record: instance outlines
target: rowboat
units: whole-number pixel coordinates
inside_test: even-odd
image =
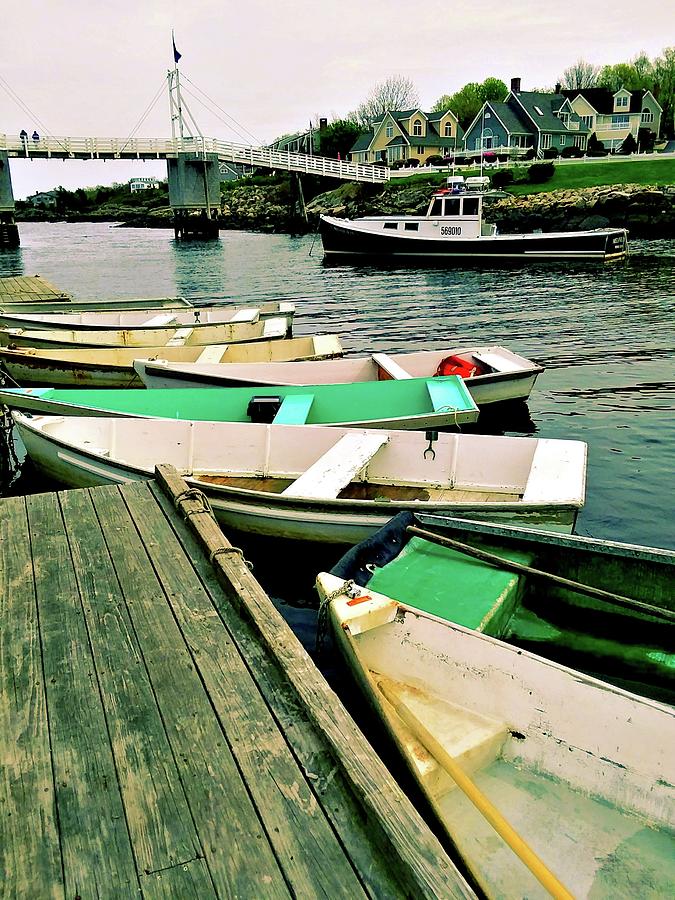
[[[675,552],[577,536],[563,536],[509,526],[497,526],[405,512],[398,515],[373,536],[349,551],[331,573],[438,617],[516,644],[520,647],[659,700],[675,703]]]
[[[496,639],[324,572],[317,583],[327,606],[335,639],[369,702],[404,759],[439,821],[485,895],[490,898],[670,897],[675,879],[675,710]]]
[[[284,338],[290,335],[290,320],[288,316],[260,320],[256,313],[252,315],[247,312],[247,316],[234,317],[228,322],[213,324],[195,324],[183,326],[139,328],[135,329],[89,330],[69,329],[42,330],[6,329],[0,331],[0,346],[19,347],[30,347],[38,349],[117,347],[155,348],[161,346],[199,346]]]
[[[31,348],[13,349],[0,347],[0,365],[16,383],[23,385],[76,385],[95,387],[108,387],[143,386],[134,369],[134,360],[140,354],[160,354],[162,359],[179,363],[205,361],[217,364],[262,363],[308,359],[325,359],[341,355],[343,351],[339,338],[335,335],[317,335],[284,339],[191,347],[168,345],[150,348],[83,348],[44,350]]]
[[[201,362],[178,363],[161,360],[137,360],[134,367],[147,387],[202,387],[268,385],[296,385],[367,382],[391,379],[426,378],[439,374],[457,374],[464,378],[474,400],[480,406],[505,401],[528,399],[538,375],[544,370],[541,366],[500,346],[477,346],[395,354],[375,353],[365,357],[316,362],[275,363],[267,365],[242,363],[225,367]]]
[[[475,422],[480,413],[462,379],[457,375],[444,378],[364,383],[248,388],[244,387],[205,391],[200,388],[168,389],[116,389],[0,388],[0,402],[9,408],[49,415],[92,416],[139,416],[225,422],[269,422],[277,424],[342,425],[348,427],[415,429],[445,428]]]
[[[151,478],[157,463],[170,463],[207,495],[222,525],[258,534],[346,544],[357,543],[404,509],[494,521],[519,522],[571,532],[585,493],[586,446],[583,442],[436,432],[393,431],[247,423],[222,423],[159,419],[28,416],[14,411],[13,418],[29,457],[43,473],[67,486],[78,487]]]
[[[36,295],[36,298],[26,295],[20,300],[15,299],[11,293],[2,291],[2,281],[7,279],[0,279],[0,312],[5,313],[47,313],[54,314],[104,310],[108,311],[121,310],[144,309],[150,307],[166,310],[191,308],[193,304],[188,299],[180,297],[154,298],[110,298],[105,300],[97,299],[75,299],[64,294],[56,297]]]
[[[216,306],[192,307],[170,310],[160,307],[150,307],[133,310],[101,309],[74,313],[62,312],[40,313],[25,309],[15,313],[0,313],[0,326],[6,328],[18,328],[26,330],[54,330],[58,329],[89,330],[132,330],[152,328],[175,329],[179,327],[214,324],[236,321],[256,321],[263,319],[287,317],[291,323],[296,307],[292,302],[274,301],[257,306]]]

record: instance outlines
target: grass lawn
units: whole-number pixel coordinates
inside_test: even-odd
[[[656,184],[660,185],[675,184],[675,158],[641,160],[611,157],[599,160],[558,164],[554,163],[555,169],[553,177],[543,184],[524,184],[509,185],[506,190],[515,195],[520,195],[558,190],[626,184]],[[433,184],[443,184],[447,176],[447,173],[418,173],[409,177],[392,180],[390,184],[404,186],[426,183]],[[465,176],[479,174],[479,169],[462,169],[461,174]],[[517,172],[516,177],[524,177],[525,168]],[[491,175],[495,170],[485,168],[485,174]]]

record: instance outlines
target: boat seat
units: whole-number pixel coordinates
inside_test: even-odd
[[[272,339],[278,337],[282,338],[286,336],[288,329],[288,322],[286,317],[277,317],[265,320],[263,326],[263,334],[264,338]]]
[[[196,359],[195,362],[204,364],[211,363],[220,363],[227,350],[227,345],[208,345],[201,352]]]
[[[453,384],[437,380],[427,380],[426,384],[434,412],[440,412],[458,410],[458,399],[456,391]]]
[[[390,378],[396,380],[409,379],[413,377],[396,362],[387,355],[383,353],[374,353],[371,358],[375,362],[379,369],[386,373]]]
[[[285,497],[315,499],[335,499],[339,494],[389,440],[389,435],[385,432],[372,431],[368,432],[352,431],[343,437],[290,485],[281,493]]]
[[[419,742],[443,770],[443,757],[445,753],[468,774],[483,768],[496,760],[501,754],[505,742],[510,733],[505,723],[450,702],[423,688],[403,683],[377,673],[372,673],[379,690],[398,716],[397,729],[405,735],[411,746]],[[451,778],[445,779],[434,773],[427,761],[422,760],[423,767],[438,780],[434,787],[434,792],[437,797],[456,786]],[[411,756],[417,762],[415,754]]]
[[[147,328],[160,327],[171,324],[171,323],[176,321],[176,313],[172,312],[173,313],[165,313],[156,315],[149,319],[143,322],[141,327]]]
[[[273,424],[296,424],[300,425],[305,424],[314,400],[314,394],[297,394],[285,396],[273,420]]]
[[[171,338],[167,343],[166,346],[184,346],[187,341],[192,334],[194,330],[192,327],[183,327],[176,330]]]
[[[515,372],[522,371],[522,366],[518,363],[495,353],[483,352],[472,354],[473,358],[480,363],[487,366],[492,370],[498,372]]]
[[[251,308],[249,309],[242,309],[232,316],[230,322],[248,322],[252,323],[257,321],[259,317],[259,308]]]

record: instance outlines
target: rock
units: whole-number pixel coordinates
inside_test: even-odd
[[[591,215],[581,219],[579,226],[580,230],[591,230],[599,228],[605,228],[609,226],[610,222],[606,217],[595,214],[596,215]]]

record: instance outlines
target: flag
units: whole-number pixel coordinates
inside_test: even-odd
[[[174,60],[176,64],[178,63],[182,55],[183,54],[179,53],[177,49],[175,43],[175,39],[172,31],[172,38],[173,52]]]

